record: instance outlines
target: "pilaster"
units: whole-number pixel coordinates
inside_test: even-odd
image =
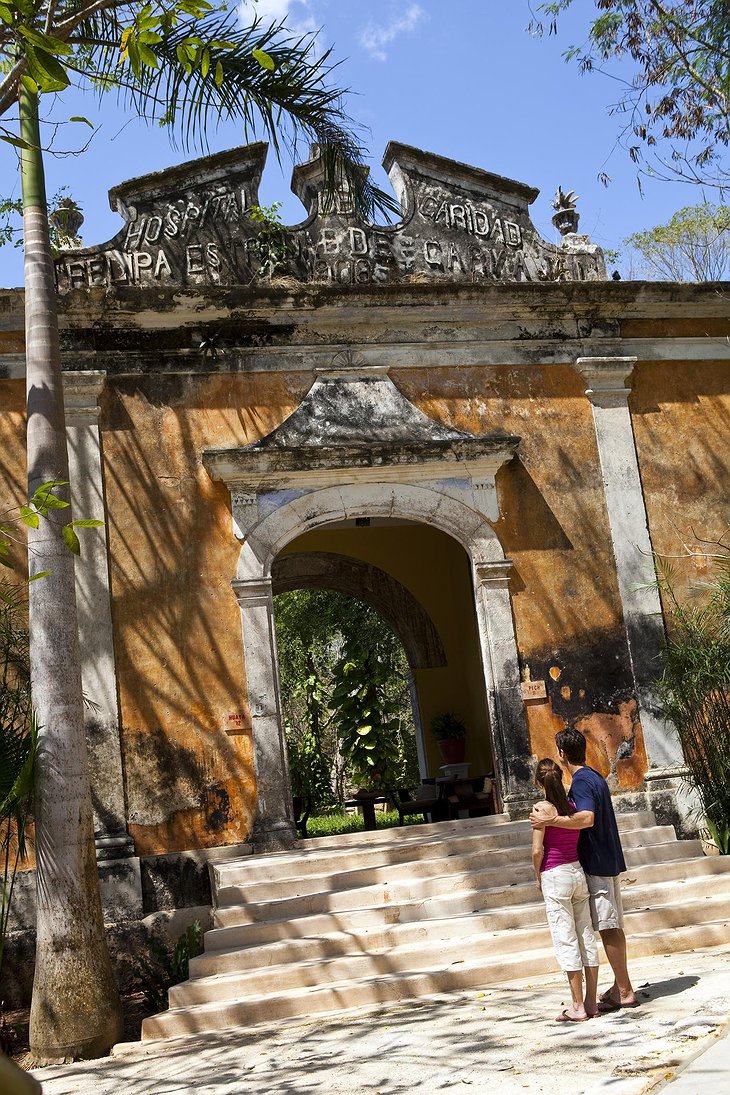
[[[296,838],[284,727],[280,701],[278,662],[276,647],[272,582],[270,576],[247,580],[234,580],[232,585],[240,607],[244,642],[247,691],[250,711],[257,790],[257,812],[252,839],[255,851],[274,850],[291,846]]]
[[[630,377],[636,363],[636,357],[577,358],[576,367],[588,384],[586,393],[591,403],[628,646],[649,768],[672,769],[683,764],[681,745],[675,729],[663,719],[655,694],[655,681],[659,671],[664,631],[659,593],[650,583],[654,576],[653,558],[628,399],[631,391]]]
[[[75,568],[83,687],[92,797],[94,807],[97,859],[101,861],[134,856],[133,843],[126,830],[126,815],[113,638],[106,525],[82,532],[82,555]],[[71,497],[75,517],[106,519],[101,442],[99,427],[99,398],[103,390],[106,375],[103,371],[63,373]]]
[[[518,653],[509,588],[509,573],[513,563],[509,560],[474,562],[477,616],[483,660],[490,671],[485,675],[488,682],[487,700],[495,754],[495,765],[505,809],[511,816],[525,816],[535,796],[532,780],[532,763],[529,736],[521,694]]]

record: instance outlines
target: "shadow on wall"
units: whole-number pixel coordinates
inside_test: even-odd
[[[112,382],[103,437],[112,575],[113,612],[129,827],[140,855],[242,842],[249,837],[255,804],[255,784],[247,707],[239,609],[229,583],[236,573],[239,546],[232,534],[228,490],[210,480],[198,457],[206,446],[246,443],[243,408],[252,394],[246,377],[147,377]],[[280,401],[277,410],[291,398],[286,387],[277,381]],[[233,735],[227,731],[243,724],[245,733]]]

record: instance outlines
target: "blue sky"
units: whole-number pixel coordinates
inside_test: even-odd
[[[561,54],[570,44],[584,42],[593,3],[577,3],[563,20],[559,37],[535,39],[525,31],[531,14],[526,0],[324,0],[243,0],[242,9],[276,17],[286,14],[292,27],[307,30],[321,28],[321,44],[332,45],[341,64],[338,80],[355,91],[349,102],[349,113],[371,131],[363,136],[371,154],[371,167],[379,185],[389,185],[379,162],[390,138],[437,153],[537,186],[541,192],[532,209],[533,222],[547,239],[555,239],[550,204],[558,184],[580,195],[581,229],[605,247],[618,248],[629,233],[666,221],[679,207],[702,199],[696,188],[645,179],[643,199],[636,184],[636,170],[623,149],[615,147],[621,121],[608,113],[621,91],[619,80],[599,74],[581,76],[574,65],[564,64]],[[83,156],[48,160],[48,194],[65,184],[82,206],[86,219],[82,232],[86,245],[104,242],[118,230],[121,219],[108,208],[107,190],[120,181],[192,158],[172,148],[164,131],[121,116],[111,96],[103,102],[71,93],[55,106],[56,118],[82,113],[99,128]],[[290,162],[279,168],[271,155],[260,193],[263,205],[282,199],[284,220],[292,224],[301,219],[302,207],[289,191]],[[0,286],[22,284],[21,253],[0,247]],[[15,153],[5,144],[0,149],[0,195],[17,194]],[[242,143],[240,128],[228,123],[210,131],[212,151]],[[66,125],[60,134],[62,142],[82,141],[80,125]],[[607,189],[596,179],[601,170],[613,178]]]

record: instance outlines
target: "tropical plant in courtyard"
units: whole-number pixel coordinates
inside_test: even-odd
[[[311,797],[314,812],[342,804],[351,785],[372,785],[372,766],[360,764],[363,756],[363,735],[349,733],[342,720],[352,729],[351,713],[362,713],[363,704],[351,703],[350,691],[360,691],[370,682],[364,671],[368,654],[377,666],[380,701],[397,725],[391,728],[398,757],[390,786],[419,783],[414,730],[408,682],[409,666],[401,642],[374,609],[355,599],[329,590],[302,590],[278,594],[275,600],[276,629],[283,705],[293,794]],[[348,751],[351,740],[354,744],[354,753]],[[355,668],[348,667],[354,657]]]
[[[677,572],[667,560],[659,559],[660,577],[659,584],[668,608],[668,636],[663,655],[663,670],[659,685],[659,693],[665,713],[674,724],[679,734],[688,771],[688,780],[698,795],[708,827],[719,849],[727,855],[730,851],[730,556],[714,555],[715,575],[699,592],[701,596],[680,597],[676,592]]]
[[[363,789],[386,790],[399,783],[399,754],[398,745],[399,723],[397,707],[387,693],[387,667],[375,651],[365,648],[358,640],[346,646],[336,670],[338,682],[333,693],[332,702],[337,711],[338,733],[342,752],[347,757],[353,780]]]
[[[114,0],[0,0],[0,140],[18,150],[24,218],[28,471],[29,497],[42,484],[69,481],[53,267],[44,176],[44,142],[39,103],[73,85],[115,93],[122,105],[164,125],[186,146],[205,141],[207,125],[223,116],[241,121],[244,138],[262,130],[277,151],[291,147],[299,134],[320,145],[330,191],[346,184],[364,213],[389,201],[370,184],[362,167],[362,150],[342,107],[342,89],[332,85],[330,53],[317,54],[313,36],[291,37],[282,24],[242,26],[236,14],[201,0],[137,3]],[[105,942],[96,870],[85,742],[73,564],[61,508],[39,526],[27,529],[31,577],[45,569],[47,578],[30,586],[30,647],[34,702],[39,728],[36,807],[38,883],[37,957],[31,1018],[31,1049],[38,1058],[96,1055],[106,1051],[121,1032],[121,1008]]]

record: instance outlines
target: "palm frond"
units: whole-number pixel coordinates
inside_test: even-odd
[[[113,11],[99,12],[79,27],[74,40],[78,49],[86,52],[85,70],[102,86],[116,86],[122,102],[148,120],[166,126],[184,149],[208,147],[208,137],[222,117],[241,122],[243,141],[265,137],[280,160],[284,152],[293,157],[301,140],[317,142],[322,154],[327,189],[331,193],[344,184],[349,188],[359,213],[371,218],[375,212],[398,212],[397,202],[370,182],[365,164],[365,150],[342,103],[347,91],[331,81],[338,64],[332,62],[331,51],[316,52],[316,35],[291,36],[284,23],[265,25],[258,18],[247,27],[241,27],[234,15],[215,13],[193,22],[181,21],[154,49],[160,63],[158,68],[143,67],[137,77],[128,66],[120,68],[119,44],[121,25]],[[209,59],[207,66],[182,64],[178,51],[192,33],[207,44]],[[269,72],[253,54],[258,50],[272,58],[275,68]]]

